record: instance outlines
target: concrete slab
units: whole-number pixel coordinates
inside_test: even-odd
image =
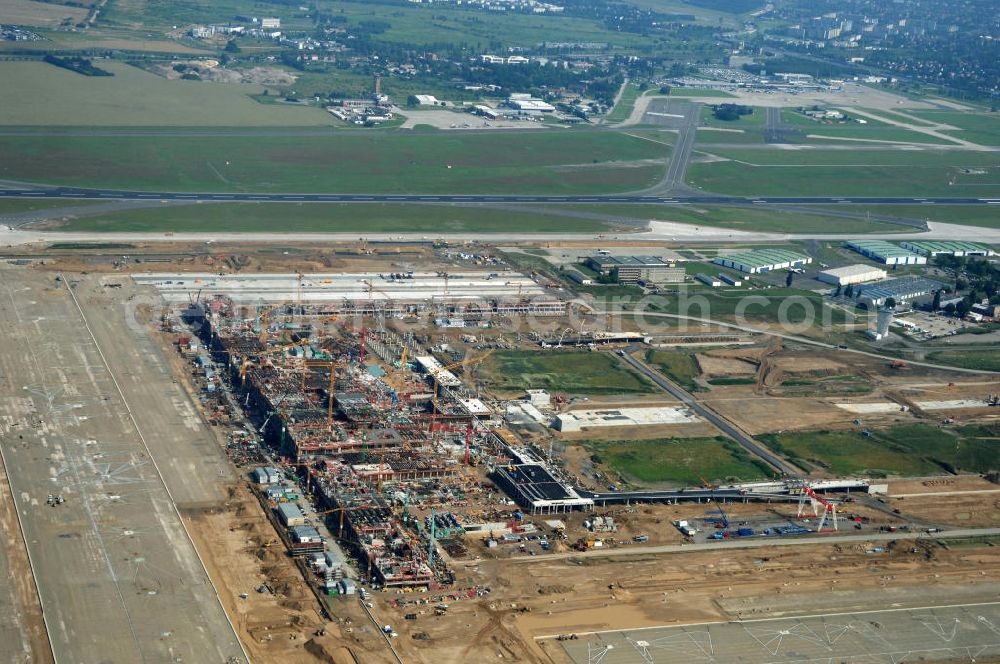
[[[869,402],[865,403],[840,403],[834,404],[839,408],[855,414],[882,414],[896,412],[900,411],[901,406],[894,402]]]
[[[66,285],[34,270],[0,266],[0,399],[0,439],[57,661],[87,662],[192,661],[245,662],[244,654],[186,531],[157,466],[185,434],[168,430],[162,439],[141,427],[178,417],[161,381],[145,377],[149,392],[127,383],[121,394],[107,366],[143,374],[144,361],[134,345],[136,336],[109,309],[100,312],[109,319],[98,326],[97,340],[103,339],[102,325],[118,328],[111,349],[95,343]],[[85,306],[100,310],[107,301],[79,286]],[[46,504],[47,494],[62,494],[66,502],[55,507]],[[149,446],[140,431],[149,435]]]
[[[984,408],[990,405],[983,399],[958,399],[956,400],[944,400],[922,401],[916,403],[921,409],[931,410],[959,409],[968,408]]]

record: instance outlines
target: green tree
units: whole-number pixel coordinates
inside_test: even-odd
[[[885,302],[885,308],[890,309],[895,309],[896,305],[896,300],[892,297],[888,297]]]
[[[790,271],[786,274],[786,278],[785,283],[786,287],[791,287],[794,279],[794,273]]]
[[[936,311],[940,309],[941,297],[941,289],[935,291],[932,303],[932,310]]]
[[[227,44],[224,49],[225,52],[230,53],[237,53],[242,52],[240,48],[237,44],[235,40],[229,40]]]

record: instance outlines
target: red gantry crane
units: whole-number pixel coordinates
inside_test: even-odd
[[[797,516],[801,518],[805,507],[807,497],[815,516],[819,516],[818,509],[821,505],[823,509],[822,517],[815,532],[833,532],[838,530],[838,521],[836,505],[817,494],[812,488],[806,485],[801,490]],[[832,530],[823,530],[828,517],[832,520]]]

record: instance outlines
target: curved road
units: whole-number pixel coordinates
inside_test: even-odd
[[[353,202],[456,203],[586,203],[744,205],[821,204],[825,205],[854,204],[1000,205],[1000,198],[950,197],[878,197],[836,196],[814,197],[797,196],[791,197],[744,197],[713,194],[639,195],[634,194],[582,195],[526,195],[384,194],[198,192],[169,192],[76,188],[71,187],[15,188],[0,188],[0,198],[79,199],[148,201],[152,200],[197,202],[202,201],[237,202]]]

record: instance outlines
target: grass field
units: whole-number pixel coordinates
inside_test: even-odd
[[[830,307],[823,297],[813,292],[791,288],[770,288],[749,293],[741,289],[724,290],[707,288],[680,292],[679,296],[664,298],[653,297],[649,311],[673,314],[721,321],[768,325],[779,324],[803,334],[825,336],[829,331],[829,327],[844,324],[849,316],[843,310]]]
[[[0,137],[0,178],[88,187],[188,191],[411,193],[593,193],[636,190],[656,183],[664,170],[663,162],[650,161],[662,157],[664,146],[615,132],[599,131],[532,130],[483,133],[334,132],[329,136],[179,136],[166,139],[162,136],[6,136]]]
[[[645,356],[646,363],[650,365],[684,388],[689,391],[705,391],[703,387],[694,381],[701,374],[693,354],[681,351],[649,350]]]
[[[904,205],[871,205],[867,206],[841,206],[837,209],[863,212],[869,212],[873,215],[885,215],[963,225],[979,226],[989,228],[1000,228],[1000,211],[993,206]]]
[[[605,119],[608,123],[614,124],[622,122],[629,118],[634,108],[637,99],[642,94],[637,84],[627,82],[620,98],[610,113],[608,113]]]
[[[948,131],[944,132],[959,138],[984,145],[996,146],[1000,144],[1000,113],[975,113],[956,111],[933,110],[931,111],[910,111],[912,115],[931,122],[947,124],[959,128],[959,131]]]
[[[692,163],[688,171],[688,179],[694,185],[707,191],[738,195],[820,196],[831,195],[872,195],[875,182],[880,196],[1000,196],[1000,169],[995,155],[981,152],[953,151],[944,152],[915,149],[856,151],[846,150],[756,150],[728,148],[711,150],[711,154],[731,160],[706,163]],[[962,168],[984,168],[987,172],[981,175],[963,174]]]
[[[6,88],[18,90],[18,94],[6,94],[0,108],[0,126],[137,126],[160,127],[193,126],[333,126],[334,118],[320,108],[257,103],[249,96],[263,92],[264,86],[169,80],[129,65],[113,61],[99,61],[98,66],[116,74],[111,77],[87,77],[41,62],[0,62],[0,77]]]
[[[916,424],[871,431],[871,436],[863,436],[859,430],[839,431],[797,432],[764,435],[759,438],[762,442],[793,459],[799,459],[815,463],[834,475],[843,476],[859,474],[915,476],[959,471],[980,473],[1000,467],[1000,457],[996,453],[1000,438],[1000,428],[971,426],[945,429],[923,424]]]
[[[638,484],[668,484],[686,486],[700,486],[703,479],[710,482],[753,481],[774,477],[763,463],[757,463],[733,441],[723,437],[709,438],[672,438],[645,440],[589,441],[582,443],[595,461],[618,472],[628,482]]]
[[[793,109],[782,109],[782,119],[786,124],[803,132],[802,136],[797,138],[797,142],[816,142],[809,135],[823,136],[833,138],[863,139],[870,140],[913,143],[946,144],[951,142],[865,117],[866,123],[847,122],[843,124],[820,122],[807,117]]]
[[[99,204],[99,201],[77,200],[26,199],[0,199],[0,215],[13,214],[58,208],[73,207],[84,207]]]
[[[609,225],[590,220],[501,209],[426,204],[332,203],[236,203],[180,206],[124,211],[74,219],[64,223],[58,230],[86,232],[271,232],[278,230],[289,233],[324,232],[362,232],[382,233],[405,232],[446,233],[455,232],[602,232],[608,230]]]
[[[1000,353],[994,348],[984,348],[983,350],[967,352],[959,351],[944,351],[932,353],[928,356],[927,361],[935,363],[949,365],[964,368],[1000,372]]]
[[[736,230],[799,233],[817,233],[830,232],[833,227],[843,233],[883,233],[900,232],[907,229],[898,225],[815,214],[807,214],[770,208],[715,207],[639,204],[633,205],[597,204],[560,205],[558,209],[577,210],[616,217],[675,222],[701,226],[728,228]],[[872,214],[879,213],[873,208]],[[555,205],[546,207],[556,209]],[[915,218],[923,218],[917,214]]]
[[[503,393],[521,393],[530,388],[546,389],[555,392],[588,395],[604,395],[650,393],[655,391],[653,385],[636,373],[621,366],[615,358],[605,353],[565,350],[542,350],[538,351],[505,351],[494,353],[480,367],[478,376],[494,390]]]

